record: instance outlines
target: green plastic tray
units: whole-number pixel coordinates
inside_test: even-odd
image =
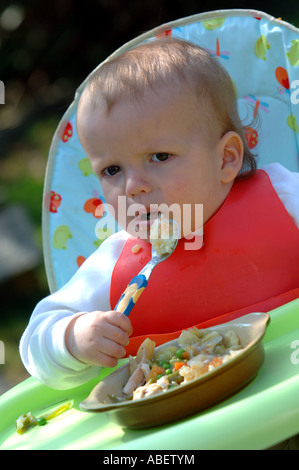
[[[299,299],[270,312],[271,320],[264,337],[265,355],[265,362],[254,380],[237,394],[210,409],[176,423],[144,430],[136,430],[124,429],[110,421],[109,414],[86,413],[80,410],[79,404],[99,381],[99,377],[81,387],[65,391],[59,391],[48,388],[32,378],[27,379],[0,397],[0,450],[29,449],[59,449],[136,450],[140,449],[163,450],[242,449],[265,449],[299,433],[299,345],[299,305]],[[23,413],[31,411],[34,416],[39,416],[71,400],[73,404],[71,409],[42,427],[35,427],[20,436],[16,431],[15,420]],[[106,376],[110,372],[105,368],[100,377]]]

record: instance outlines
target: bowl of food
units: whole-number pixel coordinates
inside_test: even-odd
[[[182,332],[177,339],[156,347],[154,342],[147,338],[140,347],[135,357],[130,357],[127,363],[106,377],[96,385],[89,395],[80,405],[81,410],[92,412],[108,412],[111,419],[124,427],[140,429],[163,424],[197,413],[223,400],[238,391],[254,378],[264,361],[264,349],[262,340],[270,318],[267,313],[251,313],[235,320],[206,329],[191,328]]]

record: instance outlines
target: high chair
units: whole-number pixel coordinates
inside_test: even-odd
[[[298,288],[286,304],[269,312],[271,320],[264,338],[265,362],[252,382],[230,398],[209,409],[181,421],[155,428],[138,431],[123,429],[111,423],[108,415],[81,412],[78,405],[89,393],[99,378],[69,391],[51,390],[31,377],[0,397],[0,444],[5,449],[152,449],[180,449],[185,450],[214,449],[265,449],[287,440],[299,432],[299,404],[298,400],[299,372],[294,346],[299,338],[299,281]],[[256,10],[222,10],[198,14],[162,25],[134,39],[117,50],[111,57],[118,55],[144,42],[160,36],[167,35],[188,40],[207,48],[229,72],[237,92],[240,116],[248,123],[259,114],[259,127],[247,129],[246,138],[249,146],[258,156],[258,168],[272,162],[279,162],[290,170],[299,172],[299,30],[286,22]],[[105,207],[105,201],[99,182],[79,141],[76,130],[76,113],[79,100],[88,78],[77,89],[74,100],[60,121],[51,145],[45,180],[42,224],[45,265],[51,293],[64,286],[88,256],[110,235],[119,229],[114,220]],[[29,411],[40,414],[70,400],[73,408],[46,426],[33,429],[21,436],[16,434],[14,421],[21,414]],[[108,374],[109,370],[103,370],[100,378]]]

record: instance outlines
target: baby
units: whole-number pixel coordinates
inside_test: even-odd
[[[106,201],[124,230],[111,236],[82,266],[65,287],[40,302],[35,309],[20,344],[21,356],[26,367],[31,374],[51,387],[60,389],[74,387],[96,376],[101,366],[114,367],[120,358],[135,352],[145,336],[149,336],[158,343],[169,340],[183,329],[196,325],[204,325],[212,321],[219,323],[252,311],[271,309],[291,299],[289,293],[298,288],[299,270],[299,210],[295,201],[299,194],[299,175],[291,173],[277,164],[262,170],[256,170],[256,162],[247,145],[238,112],[234,86],[228,74],[218,61],[202,48],[178,39],[164,38],[151,41],[104,63],[90,78],[80,100],[77,113],[78,136],[100,181]],[[148,285],[128,317],[113,309],[126,286],[150,259],[149,229],[161,206],[177,209],[174,217],[180,228],[180,240],[174,253],[154,270]],[[189,246],[204,227],[204,244]],[[119,198],[125,198],[126,213],[120,213]],[[199,206],[203,207],[202,218],[197,216]],[[137,241],[142,249],[133,252]],[[188,206],[188,223],[183,219]],[[288,197],[281,196],[288,187]]]

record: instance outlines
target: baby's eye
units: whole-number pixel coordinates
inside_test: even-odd
[[[103,170],[104,175],[109,176],[113,176],[119,172],[120,171],[120,167],[116,165],[113,165],[108,167]]]
[[[156,162],[157,161],[162,162],[168,160],[170,158],[171,154],[163,152],[164,153],[156,153],[152,155],[152,160]]]

